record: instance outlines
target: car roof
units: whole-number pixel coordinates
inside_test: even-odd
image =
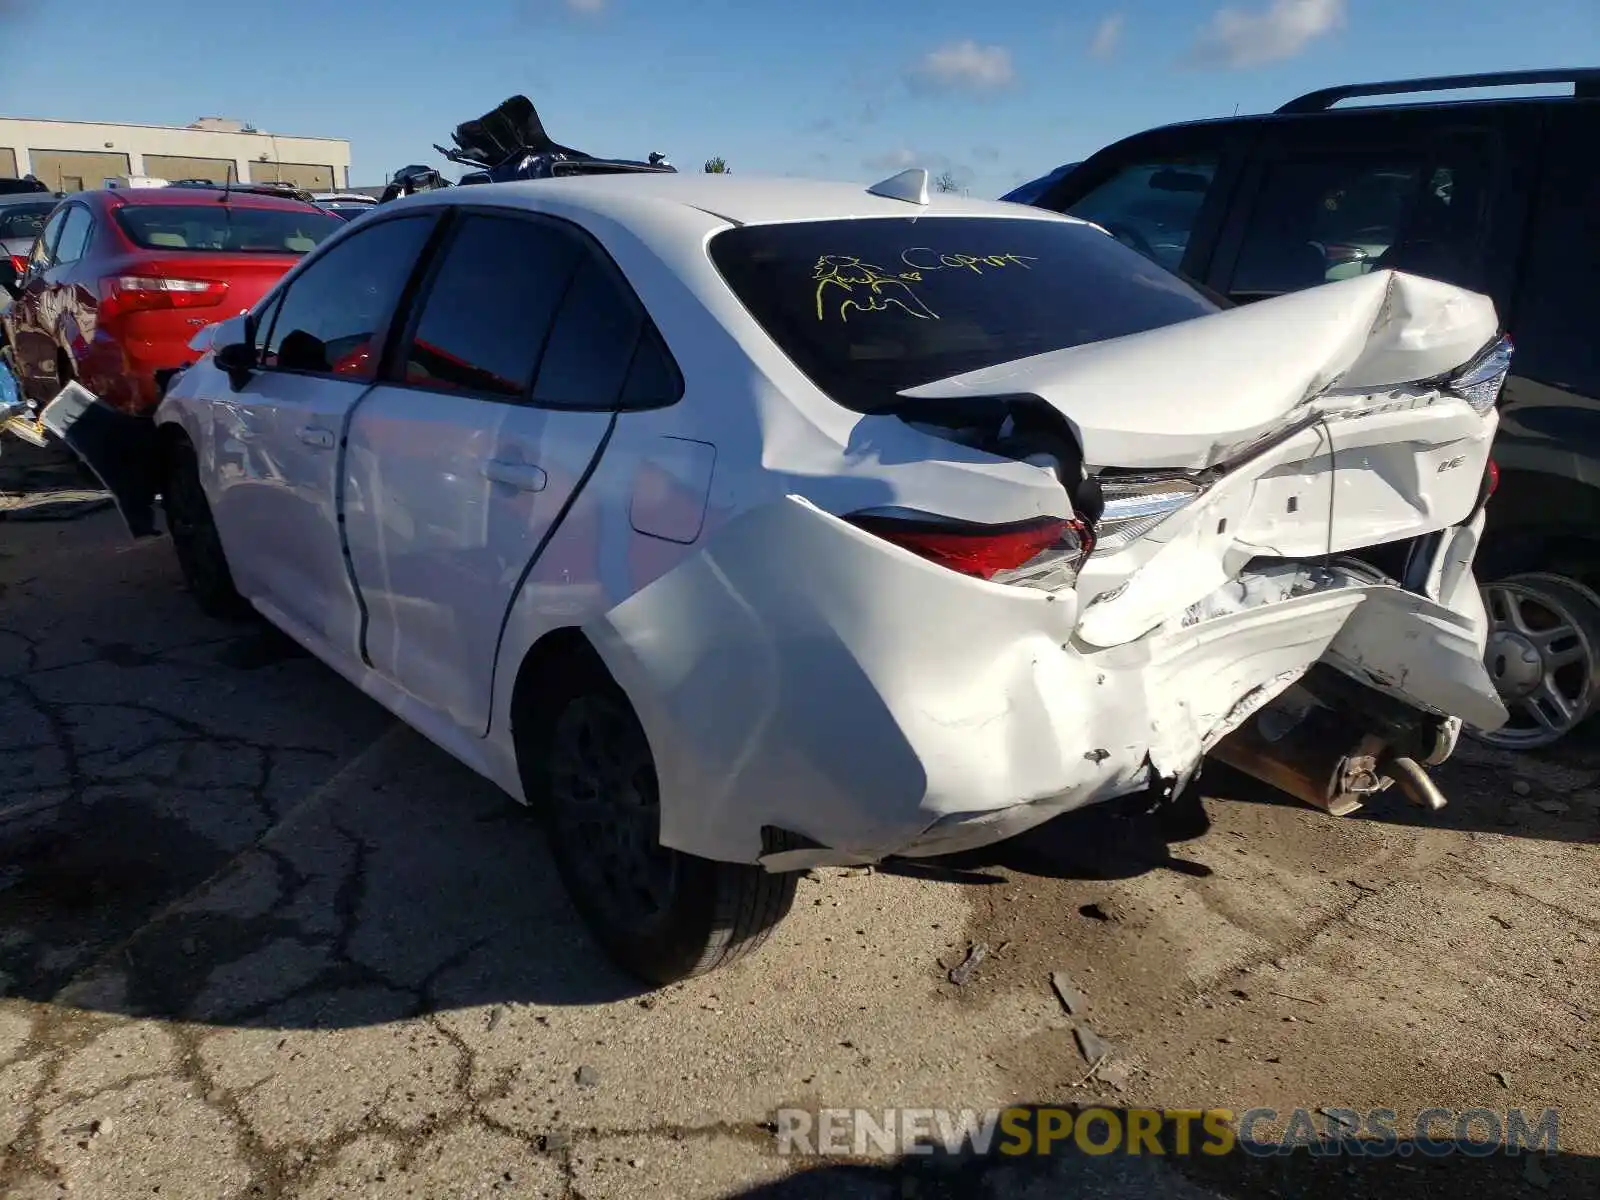
[[[53,206],[62,200],[51,192],[33,192],[28,193],[0,194],[0,206],[11,206],[21,204],[45,204]]]
[[[659,215],[675,209],[686,214],[692,209],[739,225],[870,217],[969,216],[1077,220],[1019,205],[931,191],[927,206],[871,194],[865,184],[787,178],[737,177],[708,173],[626,173],[582,175],[434,190],[390,202],[395,206],[487,202],[508,207],[540,208],[549,200],[627,221],[653,210]]]
[[[177,187],[104,189],[96,194],[106,197],[111,206],[192,205],[222,202],[224,190],[221,186],[213,188],[185,186]],[[310,211],[321,211],[317,205],[287,197],[252,191],[229,190],[227,203],[235,207],[259,209],[276,209],[301,212]]]

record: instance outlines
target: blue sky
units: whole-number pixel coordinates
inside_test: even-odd
[[[633,158],[664,150],[681,169],[724,155],[735,172],[874,180],[912,163],[955,172],[975,195],[992,195],[1129,133],[1171,120],[1269,109],[1300,91],[1345,80],[1544,66],[1600,65],[1600,0],[1017,0],[989,4],[944,0],[817,0],[783,5],[713,0],[284,0],[239,4],[180,0],[0,0],[0,115],[181,125],[203,114],[239,117],[275,133],[344,136],[352,142],[354,183],[376,183],[408,161],[443,165],[428,146],[516,91],[532,97],[554,138],[595,153]]]

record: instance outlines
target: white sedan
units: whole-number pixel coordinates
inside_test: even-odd
[[[1022,206],[928,195],[926,172],[910,171],[873,187],[707,175],[592,176],[434,191],[387,205],[324,242],[251,311],[204,331],[152,422],[135,427],[69,387],[48,417],[113,488],[136,534],[152,534],[158,493],[186,582],[209,613],[254,609],[457,758],[548,817],[556,856],[576,903],[617,960],[648,980],[669,981],[724,964],[757,945],[789,908],[800,869],[965,851],[1012,835],[1068,810],[1141,791],[1171,797],[1215,754],[1338,813],[1394,782],[1415,799],[1435,798],[1423,767],[1449,755],[1462,722],[1493,729],[1506,717],[1482,663],[1486,621],[1470,569],[1494,472],[1488,456],[1509,352],[1488,299],[1389,271],[1228,310],[1089,224]]]

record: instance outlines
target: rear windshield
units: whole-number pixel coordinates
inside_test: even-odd
[[[319,210],[289,210],[246,207],[213,201],[191,205],[157,204],[127,206],[117,209],[117,219],[128,236],[141,248],[150,249],[240,253],[304,254],[344,225],[340,219]]]
[[[57,201],[53,200],[35,204],[0,204],[0,240],[27,239],[31,241],[41,232],[46,219],[55,207]]]
[[[896,217],[746,226],[720,232],[709,243],[712,261],[753,316],[802,370],[839,403],[862,412],[899,407],[895,393],[946,377],[1020,358],[1148,330],[1219,311],[1217,306],[1189,284],[1095,228],[1073,222],[1003,217]]]

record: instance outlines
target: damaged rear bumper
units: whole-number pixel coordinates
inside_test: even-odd
[[[1504,717],[1481,663],[1481,615],[1455,612],[1437,601],[1353,574],[1289,564],[1267,586],[1232,589],[1224,602],[1195,605],[1146,637],[1102,650],[1075,643],[1076,596],[979,582],[905,554],[795,497],[744,514],[716,532],[698,552],[585,629],[636,707],[657,759],[663,844],[703,857],[786,868],[948,853],[1004,839],[1063,812],[1191,776],[1210,748],[1325,658],[1349,670],[1352,658],[1412,702],[1492,727]],[[763,857],[763,832],[784,829],[815,848]]]

